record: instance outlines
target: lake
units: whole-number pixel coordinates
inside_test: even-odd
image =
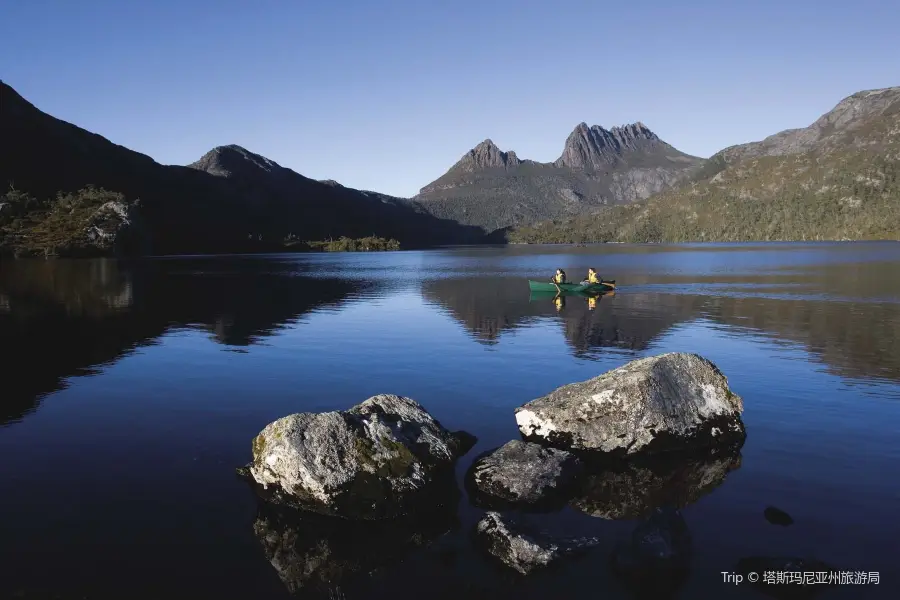
[[[723,582],[740,558],[754,555],[812,557],[853,572],[880,573],[879,584],[849,584],[823,590],[825,598],[898,598],[897,552],[900,544],[900,243],[853,243],[468,247],[416,252],[160,258],[126,263],[109,260],[0,262],[0,338],[4,344],[0,414],[0,598],[291,598],[327,598],[338,589],[347,600],[378,598],[630,598],[630,590],[609,570],[608,554],[638,523],[634,518],[603,518],[572,506],[545,517],[556,526],[603,538],[600,547],[551,569],[523,577],[493,562],[473,545],[472,528],[483,513],[463,494],[447,528],[419,535],[408,548],[364,531],[292,528],[260,515],[254,494],[234,471],[250,459],[251,440],[268,422],[293,412],[345,409],[380,392],[415,398],[447,428],[469,430],[480,441],[457,465],[459,481],[475,456],[518,436],[513,409],[562,385],[591,378],[635,358],[671,351],[697,352],[715,362],[744,401],[747,438],[737,467],[682,508],[694,546],[691,575],[668,598],[765,598],[756,588]],[[577,280],[592,266],[620,287],[590,307],[586,298],[568,297],[564,306],[529,294],[526,278],[548,278],[559,265]],[[795,523],[786,527],[768,523],[763,512],[770,505],[789,512]],[[612,499],[590,498],[601,514]]]

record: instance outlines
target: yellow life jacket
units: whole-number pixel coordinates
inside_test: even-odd
[[[590,272],[588,275],[588,282],[592,284],[596,284],[600,283],[600,280],[596,272]]]
[[[560,284],[565,283],[566,278],[564,273],[557,273],[559,274],[555,274],[553,279],[555,283]]]

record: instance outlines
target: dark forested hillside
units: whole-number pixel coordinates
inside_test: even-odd
[[[23,210],[29,207],[40,209],[29,218],[18,214],[14,235],[1,232],[0,242],[7,248],[28,239],[30,227],[52,213],[58,217],[71,206],[56,202],[57,193],[77,199],[84,195],[78,192],[89,185],[115,196],[118,203],[102,210],[126,213],[141,222],[142,248],[155,253],[223,252],[275,248],[288,236],[313,240],[344,236],[355,238],[375,235],[399,240],[406,246],[478,241],[479,231],[432,216],[410,201],[312,180],[237,146],[217,147],[191,166],[167,166],[85,130],[41,112],[5,83],[0,82],[0,194],[13,185],[19,199],[24,192],[31,200],[16,205]],[[89,246],[102,253],[110,249],[91,243],[91,230],[78,230],[73,246]],[[4,199],[0,204],[0,226],[12,220],[8,210],[13,203]],[[102,208],[104,203],[78,205],[79,211]],[[66,239],[50,236],[65,245]],[[109,233],[102,229],[99,238]],[[91,224],[97,220],[89,213]]]

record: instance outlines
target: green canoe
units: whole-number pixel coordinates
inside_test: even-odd
[[[598,284],[590,284],[572,283],[556,284],[549,282],[542,282],[529,280],[529,287],[532,292],[544,292],[591,293],[608,292],[616,289],[615,284],[615,280],[607,281],[603,281]]]

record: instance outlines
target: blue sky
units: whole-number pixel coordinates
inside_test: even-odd
[[[39,108],[167,164],[188,164],[216,145],[237,143],[310,177],[335,179],[346,185],[409,197],[440,174],[485,137],[523,157],[548,162],[560,156],[565,138],[580,121],[607,127],[641,120],[673,146],[704,157],[728,145],[759,139],[785,128],[806,126],[851,92],[900,84],[897,26],[900,21],[900,4],[894,0],[820,0],[688,1],[464,0],[272,1],[0,0],[0,77]]]

